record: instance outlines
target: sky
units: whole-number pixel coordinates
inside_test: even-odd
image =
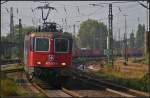
[[[54,7],[58,10],[57,11],[53,10],[50,12],[49,18],[48,16],[48,21],[55,22],[64,27],[64,31],[69,31],[67,32],[73,33],[73,26],[75,23],[76,29],[76,36],[80,27],[80,23],[87,20],[88,19],[94,19],[99,21],[100,22],[104,22],[104,24],[108,26],[108,21],[109,5],[103,3],[110,3],[115,1],[46,1],[48,2],[50,6]],[[22,19],[22,23],[24,27],[29,26],[37,26],[41,24],[42,24],[41,14],[41,10],[35,9],[39,6],[43,6],[45,4],[44,2],[32,1],[9,1],[1,5],[1,30],[2,36],[6,36],[10,31],[9,32],[10,26],[9,28],[10,22],[10,7],[13,7],[14,20],[14,24],[18,24],[20,18]],[[124,15],[128,15],[126,16],[127,24],[127,34],[128,38],[129,36],[132,31],[135,32],[137,31],[137,27],[139,23],[141,24],[145,24],[145,27],[147,27],[147,17],[146,8],[142,7],[138,2],[134,1],[122,1],[122,3],[114,3],[112,4],[113,24],[113,37],[117,39],[118,37],[119,27],[120,29],[121,36],[122,38],[125,31],[125,19]],[[146,5],[147,5],[147,1],[142,1],[140,2]],[[97,4],[100,6],[93,6],[88,4]],[[17,14],[17,10],[18,8],[18,12]]]

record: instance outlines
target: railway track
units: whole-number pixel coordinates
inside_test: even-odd
[[[150,95],[147,93],[135,90],[125,87],[115,84],[112,83],[107,81],[96,79],[91,76],[88,74],[87,74],[84,72],[78,70],[74,70],[72,74],[74,74],[75,78],[76,78],[84,82],[88,82],[89,84],[94,85],[98,87],[100,86],[101,88],[102,84],[105,89],[106,87],[106,90],[112,92],[120,94],[121,96],[130,97],[135,97],[139,96],[144,97],[142,96],[147,97]]]
[[[37,93],[38,91],[38,93],[42,93],[44,96],[45,94],[44,98],[47,97],[51,98],[55,97],[59,97],[57,98],[62,97],[83,97],[79,95],[78,94],[68,90],[68,89],[62,87],[61,89],[56,89],[48,84],[47,82],[42,81],[38,79],[33,78],[36,80],[34,81],[32,81],[32,82],[27,79],[25,73],[23,72],[19,72],[21,71],[17,72],[16,71],[14,72],[8,72],[4,75],[7,75],[7,77],[11,78],[13,77],[15,79],[19,86],[22,86],[25,90],[30,91],[31,94],[32,92],[33,97],[35,97]],[[32,98],[32,96],[28,96],[30,97]]]
[[[82,97],[84,96],[80,96],[80,95],[69,90],[65,88],[61,88],[61,90],[49,90],[41,88],[40,86],[34,83],[32,85],[35,87],[45,95],[48,97],[52,98],[53,97]]]
[[[69,90],[70,89],[68,89],[64,87],[59,88],[59,89],[52,86],[50,86],[50,84],[46,82],[36,78],[34,78],[33,82],[32,80],[32,85],[35,87],[45,95],[48,97],[52,98],[53,97],[84,97],[80,95],[79,94]]]
[[[73,79],[69,81],[67,85],[63,85],[60,89],[52,87],[47,81],[39,80],[41,79],[36,79],[32,82],[29,84],[25,78],[24,76],[25,76],[23,72],[22,74],[22,79],[21,77],[17,80],[20,81],[22,83],[21,81],[26,81],[26,84],[23,83],[24,88],[28,89],[28,90],[32,88],[33,89],[33,87],[37,89],[40,92],[47,97],[75,97],[75,98],[78,97],[101,97],[99,96],[108,97],[112,96],[119,97],[123,96],[126,97],[134,97],[132,96],[127,94],[121,93],[111,89],[105,89],[105,87],[98,85],[96,85],[90,82],[85,82],[85,80],[79,79]],[[14,76],[15,75],[10,73],[10,77]],[[29,90],[32,91],[33,91],[33,90]],[[24,86],[25,85],[27,86]],[[69,85],[71,86],[68,86]]]
[[[48,85],[50,84],[48,83],[47,82],[36,78],[34,81],[36,81],[36,84],[35,82],[31,83],[44,94],[48,97],[135,97],[133,96],[132,95],[121,92],[111,89],[105,87],[101,85],[94,84],[91,82],[87,82],[86,80],[78,79],[80,78],[76,79],[70,79],[70,80],[67,84],[62,86],[61,89],[56,89]]]
[[[102,88],[107,91],[113,93],[117,94],[123,97],[136,97],[133,95],[122,92],[118,91],[114,89],[106,88],[108,87],[101,85],[103,84],[100,84],[96,83],[90,81],[92,80],[87,79],[89,80],[79,78],[79,80],[86,83],[90,85],[92,85],[98,88]]]
[[[50,85],[47,81],[38,79],[36,79],[32,82],[31,83],[33,86],[46,96],[49,97],[111,97],[129,97],[144,96],[148,96],[148,95],[144,93],[142,95],[141,92],[136,92],[138,91],[127,88],[119,86],[109,83],[105,81],[102,81],[94,79],[88,75],[83,74],[83,72],[77,70],[73,70],[75,71],[72,71],[75,77],[72,78],[67,84],[68,85],[64,85],[59,89],[50,86]],[[7,73],[18,72],[22,72],[24,74],[22,70],[17,70],[11,71],[12,70],[5,72]],[[30,88],[29,86],[28,88]]]
[[[49,97],[83,97],[81,96],[80,95],[69,90],[64,87],[63,87],[60,89],[54,89],[54,88],[49,86],[49,84],[46,84],[48,83],[42,81],[41,83],[41,81],[37,83],[38,82],[29,82],[29,81],[26,77],[25,72],[24,74],[23,69],[14,69],[12,70],[13,69],[9,70],[3,71],[4,74],[2,75],[5,77],[7,77],[15,79],[18,84],[19,85],[23,87],[25,89],[32,92],[31,93],[33,92],[34,97],[35,96],[35,92],[32,91],[34,91],[38,92],[33,88],[35,88],[40,92],[46,96]],[[40,80],[35,80],[38,81]]]

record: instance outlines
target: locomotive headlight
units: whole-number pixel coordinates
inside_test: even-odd
[[[41,64],[40,60],[39,62],[38,60],[37,64]]]
[[[60,64],[63,66],[65,66],[67,64],[64,62]]]

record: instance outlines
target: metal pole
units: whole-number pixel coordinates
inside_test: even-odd
[[[147,32],[148,36],[148,44],[147,42],[148,50],[148,64],[149,62],[148,74],[149,78],[148,76],[149,82],[148,80],[149,84],[148,82],[148,87],[149,91],[148,89],[149,93],[149,97],[150,95],[150,77],[149,79],[150,75],[150,33],[148,25],[148,21],[149,23],[149,27],[150,25],[149,19],[148,15],[148,11],[147,12],[147,28],[148,34]],[[140,3],[140,6],[141,4],[144,8],[148,8],[146,9],[149,10],[149,12],[150,13],[150,8],[149,9],[150,6],[150,1],[148,0],[147,1],[147,6],[145,6],[145,5]],[[149,13],[149,16],[150,16],[150,14]],[[148,5],[148,3],[149,3],[149,4]]]
[[[75,49],[75,23],[73,26],[73,37],[72,35],[73,39],[73,49]]]
[[[149,96],[150,94],[150,31],[148,31],[148,55],[149,67],[149,73],[148,71],[149,75],[148,74],[149,77],[149,88],[148,86],[149,92]],[[149,10],[149,12],[150,12],[150,11]]]
[[[140,18],[138,16],[137,20],[138,22],[138,26],[140,23]]]
[[[148,47],[149,59],[149,76],[148,74],[149,78],[149,88],[148,86],[149,92],[149,97],[150,95],[150,29],[148,27]],[[150,1],[148,0],[149,6],[149,17],[150,15]],[[150,23],[149,21],[149,25],[150,27]]]
[[[95,50],[95,33],[93,33],[93,50]]]
[[[10,38],[12,39],[14,35],[14,27],[13,14],[13,7],[11,7],[10,10]]]
[[[109,45],[109,49],[110,53],[108,57],[108,62],[111,63],[111,64],[114,69],[113,60],[113,25],[112,27],[113,23],[112,25],[113,18],[112,11],[112,4],[109,4],[109,16],[108,14],[109,20],[109,30],[108,35]]]
[[[125,17],[125,27],[124,40],[124,44],[125,48],[124,46],[125,50],[124,52],[125,52],[124,56],[125,54],[125,62],[124,62],[126,66],[128,62],[127,51],[127,29],[126,16],[128,15],[124,15]]]
[[[0,64],[1,62],[1,58],[2,54],[2,50],[1,48],[0,51]],[[1,31],[0,34],[0,46],[2,49],[1,39]],[[0,68],[1,68],[1,67],[0,66]]]
[[[118,36],[118,40],[119,44],[118,42],[119,46],[119,50],[118,48],[119,55],[118,56],[120,57],[121,50],[120,52],[121,48],[121,44],[120,33],[120,27],[119,29]]]
[[[147,32],[148,30],[148,25],[149,21],[148,16],[149,18],[148,13],[148,9],[146,10],[147,16]],[[147,7],[148,5],[148,0],[147,2]]]
[[[10,38],[12,42],[13,40],[14,32],[14,28],[13,15],[13,7],[11,7],[10,10]],[[10,59],[12,55],[11,51],[11,48],[8,49],[9,52],[8,52]]]
[[[20,44],[20,48],[21,50],[21,45],[22,33],[22,28],[21,19],[19,19],[19,38]]]
[[[19,55],[20,56],[19,59],[22,60],[22,55],[23,49],[22,45],[23,47],[22,42],[22,28],[21,19],[19,19],[19,42],[20,40],[19,45],[19,52],[20,50]]]
[[[75,38],[75,24],[73,26],[73,32],[74,34],[73,34]]]

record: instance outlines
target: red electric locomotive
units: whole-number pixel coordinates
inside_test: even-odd
[[[72,64],[72,36],[68,33],[62,33],[62,29],[58,29],[58,25],[56,23],[52,22],[46,22],[47,19],[50,11],[56,9],[53,7],[51,7],[47,4],[44,6],[37,7],[37,9],[42,9],[42,18],[44,22],[42,26],[39,26],[38,30],[34,31],[36,32],[31,32],[26,35],[24,41],[24,64],[25,64],[24,68],[27,75],[31,80],[33,76],[38,76],[43,77],[46,79],[54,80],[54,79],[58,81],[59,79],[64,80],[65,80],[67,76],[68,79],[69,74],[70,73],[68,73]],[[43,11],[44,9],[48,9],[48,12],[46,18],[44,18]]]
[[[57,80],[59,76],[60,78],[68,77],[69,68],[71,67],[72,63],[72,39],[71,35],[67,33],[55,32],[54,28],[49,27],[51,26],[48,26],[49,28],[47,28],[52,30],[47,30],[45,27],[43,30],[39,30],[39,32],[33,32],[29,33],[25,36],[24,45],[24,55],[25,71],[31,80],[34,75],[36,75],[41,76],[45,78],[51,78],[55,77]],[[52,31],[50,32],[44,32],[46,31]],[[55,76],[58,76],[57,79]]]

